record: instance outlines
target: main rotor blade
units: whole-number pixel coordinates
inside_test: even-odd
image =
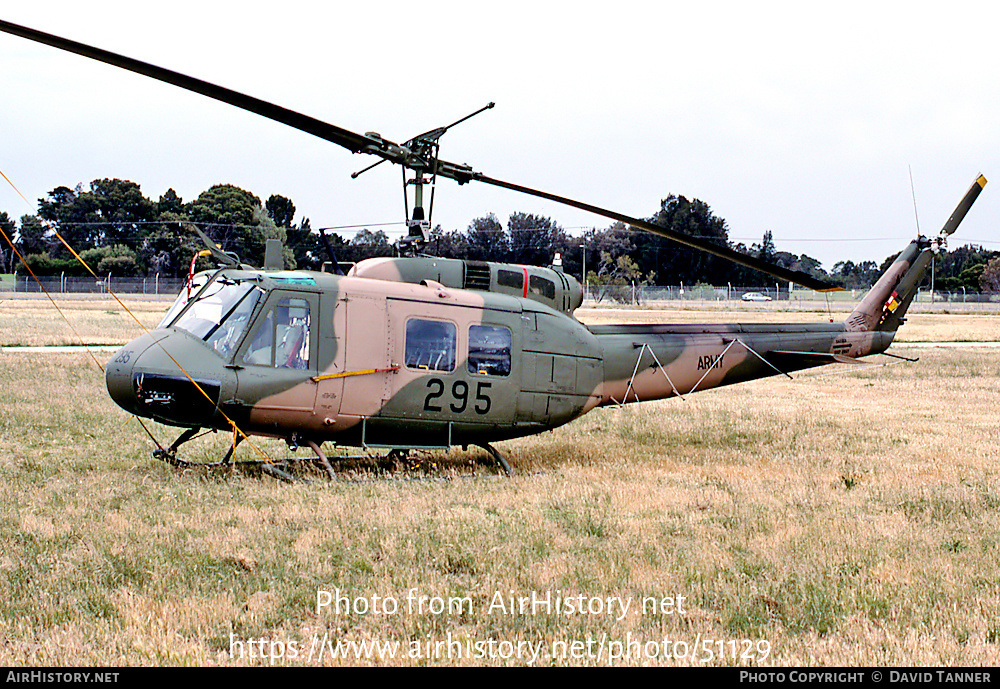
[[[786,281],[792,282],[816,291],[823,292],[842,291],[843,288],[822,281],[804,272],[784,268],[718,244],[673,231],[645,220],[634,218],[617,212],[546,192],[487,177],[475,172],[470,179],[557,202],[631,225],[689,247],[698,249]]]
[[[12,34],[121,68],[192,91],[290,126],[341,146],[355,153],[369,153],[389,161],[456,180],[460,185],[473,180],[553,201],[626,223],[693,248],[702,250],[780,279],[789,281],[817,291],[838,291],[843,289],[818,280],[803,272],[786,269],[725,247],[664,228],[647,221],[564,197],[491,178],[474,171],[470,166],[450,163],[442,160],[426,160],[403,146],[372,136],[363,136],[350,131],[247,95],[172,71],[101,49],[0,20],[0,31]]]
[[[955,232],[959,225],[963,220],[987,182],[986,178],[980,174],[960,202],[943,227],[940,233],[941,236],[949,236]]]
[[[355,153],[377,144],[372,139],[250,96],[163,68],[84,44],[0,20],[0,31],[12,34],[140,74],[220,101],[282,123],[344,147]]]

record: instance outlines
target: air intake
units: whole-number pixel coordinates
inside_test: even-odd
[[[491,271],[488,263],[482,262],[474,262],[466,261],[464,264],[464,289],[489,290],[491,285]]]

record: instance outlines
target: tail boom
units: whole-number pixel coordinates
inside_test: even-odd
[[[891,334],[876,332],[847,332],[843,323],[785,324],[647,325],[590,326],[602,348],[604,361],[604,382],[596,393],[599,405],[652,400],[684,395],[703,390],[796,371],[832,363],[841,363],[885,350],[891,342]]]

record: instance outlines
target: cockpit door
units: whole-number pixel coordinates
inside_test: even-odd
[[[250,407],[250,420],[256,424],[274,425],[276,430],[285,427],[306,425],[312,415],[316,397],[316,384],[311,378],[316,375],[318,352],[316,330],[319,302],[318,295],[313,293],[273,290],[251,326],[248,335],[237,352],[232,363],[237,372],[237,400],[243,407]]]
[[[318,334],[320,351],[319,375],[315,378],[317,383],[315,409],[316,420],[326,430],[333,431],[340,430],[338,419],[343,398],[345,373],[347,334],[347,298],[343,294],[333,299],[324,294],[323,301],[322,325]],[[326,326],[331,323],[332,328]]]

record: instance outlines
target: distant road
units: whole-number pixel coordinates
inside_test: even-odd
[[[893,346],[901,348],[907,347],[922,348],[932,348],[936,347],[949,348],[1000,348],[1000,342],[992,341],[977,342],[973,341],[967,342],[958,341],[938,342],[908,342],[894,341]]]
[[[0,347],[0,353],[44,353],[48,354],[71,353],[76,353],[89,351],[96,352],[115,352],[124,345],[91,345],[89,346],[79,345],[73,346],[6,346]]]

